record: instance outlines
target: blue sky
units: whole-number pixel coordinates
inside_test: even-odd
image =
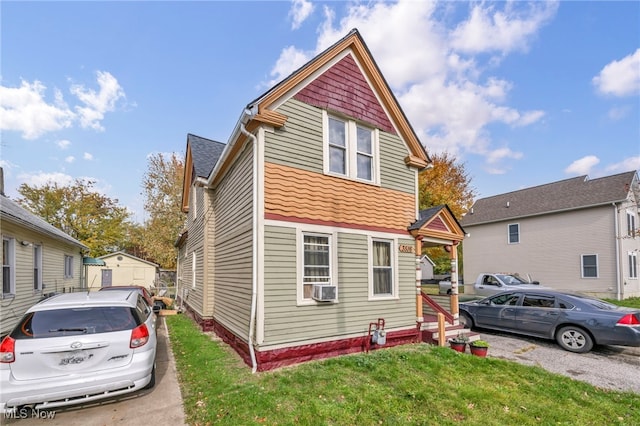
[[[176,152],[183,157],[187,132],[226,143],[243,107],[282,78],[353,29],[357,27],[428,152],[448,151],[464,163],[479,196],[483,197],[586,174],[593,178],[640,168],[640,2],[442,2],[408,1],[395,2],[219,1],[177,2],[4,2],[0,3],[1,27],[0,122],[0,159],[5,175],[5,194],[16,199],[19,184],[39,185],[51,180],[64,185],[79,177],[95,180],[97,188],[131,210],[137,222],[144,220],[141,182],[149,154]]]

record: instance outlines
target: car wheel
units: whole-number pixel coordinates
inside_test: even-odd
[[[577,353],[585,353],[590,351],[593,347],[593,341],[590,335],[586,331],[581,328],[572,326],[565,326],[558,330],[556,334],[556,341],[565,350]]]
[[[463,311],[460,311],[459,316],[459,323],[466,329],[471,329],[473,326],[473,320],[469,314]]]
[[[151,389],[155,386],[156,372],[156,367],[155,362],[152,370],[150,382],[142,389],[149,390],[147,389]]]

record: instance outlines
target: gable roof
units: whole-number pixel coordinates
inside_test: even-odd
[[[188,211],[188,199],[189,189],[194,179],[200,178],[204,180],[209,176],[214,167],[221,157],[226,144],[216,141],[191,134],[187,134],[187,146],[184,165],[184,175],[182,195],[182,208],[183,212]]]
[[[408,229],[413,236],[423,236],[456,241],[460,241],[464,238],[465,232],[464,230],[449,207],[445,204],[436,206],[426,209],[420,210],[419,217]]]
[[[634,184],[638,185],[636,171],[631,171],[610,176],[590,180],[586,175],[521,190],[498,195],[477,200],[467,215],[462,218],[461,223],[466,226],[531,216],[586,208],[626,201]]]
[[[214,187],[224,175],[248,137],[242,130],[243,126],[249,133],[264,124],[278,128],[284,126],[288,117],[276,110],[281,101],[291,96],[315,79],[326,66],[346,52],[350,52],[356,59],[365,75],[396,128],[400,136],[406,143],[410,153],[405,159],[405,163],[411,167],[422,168],[426,167],[431,161],[427,153],[401,108],[389,86],[381,73],[370,52],[357,29],[353,29],[343,38],[319,54],[269,90],[246,106],[220,159],[213,169],[207,181],[207,186]]]
[[[142,262],[154,267],[159,267],[159,265],[154,263],[137,257],[129,254],[123,251],[117,251],[119,252],[115,252],[100,256],[96,259],[102,259],[102,260],[111,258],[119,255],[120,256],[124,256],[134,260]]]
[[[7,221],[43,234],[55,239],[78,247],[85,250],[89,250],[87,246],[44,220],[25,209],[12,200],[3,195],[0,195],[0,212],[2,221]]]

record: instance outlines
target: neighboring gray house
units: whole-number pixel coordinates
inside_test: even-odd
[[[0,191],[0,227],[2,235],[2,257],[3,261],[2,294],[0,301],[0,336],[7,334],[14,326],[27,309],[41,299],[45,293],[57,291],[72,291],[83,286],[83,251],[89,250],[86,246],[40,218],[32,214],[4,195],[3,187]]]
[[[638,277],[638,259],[640,248],[640,235],[638,231],[638,212],[640,200],[640,190],[636,170],[596,179],[582,176],[477,200],[461,222],[468,235],[464,242],[464,281],[471,284],[480,272],[513,272],[525,276],[529,275],[544,286],[581,292],[605,298],[623,299],[640,296],[640,283]]]

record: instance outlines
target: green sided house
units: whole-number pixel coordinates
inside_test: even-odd
[[[29,212],[5,196],[2,188],[0,192],[0,226],[2,237],[2,257],[3,261],[2,292],[0,303],[0,336],[8,335],[27,309],[44,297],[46,293],[53,292],[73,291],[83,287],[84,282],[83,253],[88,250],[86,246],[45,221]],[[3,175],[0,171],[0,182]]]
[[[418,171],[430,165],[429,157],[406,118],[357,30],[353,31],[258,98],[247,105],[226,145],[191,134],[187,136],[182,210],[187,214],[187,227],[178,239],[178,297],[180,306],[206,330],[213,330],[235,349],[253,369],[261,371],[313,359],[417,341],[422,338],[427,310],[442,312],[452,326],[457,322],[457,273],[452,276],[454,292],[443,306],[420,292],[420,261],[423,245],[456,246],[465,233],[445,205],[419,213],[417,194]],[[455,272],[456,250],[451,250]]]

